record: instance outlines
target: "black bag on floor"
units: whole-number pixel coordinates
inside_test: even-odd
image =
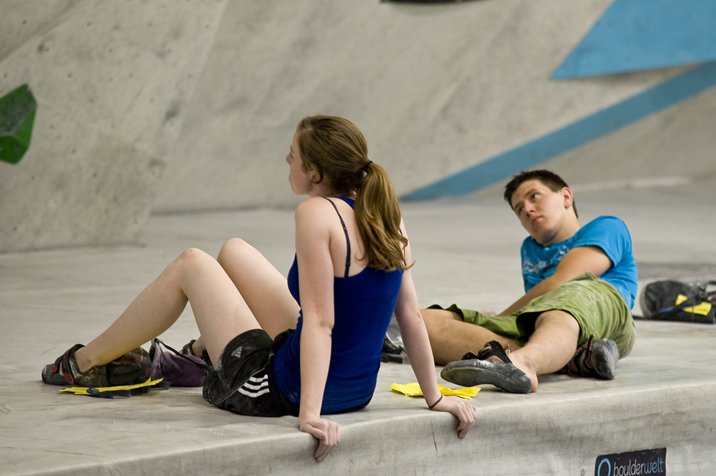
[[[138,384],[144,382],[150,377],[151,361],[146,350],[140,347],[138,347],[119,357],[113,361],[105,365],[107,378],[109,386],[117,386]]]
[[[703,283],[689,283],[673,280],[660,280],[648,284],[642,291],[640,297],[640,303],[644,319],[704,323],[712,324],[716,323],[716,280]]]

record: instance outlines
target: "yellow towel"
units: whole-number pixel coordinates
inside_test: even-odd
[[[442,395],[457,396],[466,399],[471,399],[480,392],[480,387],[463,387],[456,389],[451,389],[439,384],[437,385]],[[422,390],[417,382],[405,384],[392,383],[390,387],[391,390],[412,397],[419,397],[423,396]]]
[[[127,396],[134,395],[146,392],[150,388],[162,382],[164,378],[160,378],[156,380],[149,378],[145,382],[137,384],[120,386],[100,387],[67,387],[60,390],[59,393],[70,393],[76,395],[85,395],[94,397],[109,398],[113,398],[116,396]]]

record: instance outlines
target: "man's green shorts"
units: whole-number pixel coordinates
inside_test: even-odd
[[[616,289],[606,282],[587,273],[579,276],[534,299],[514,314],[501,316],[489,316],[475,310],[461,308],[454,304],[444,309],[456,312],[464,321],[481,326],[497,334],[516,341],[523,346],[534,331],[536,318],[543,312],[551,310],[562,310],[572,315],[578,323],[580,330],[578,345],[583,345],[592,335],[595,339],[604,338],[615,341],[622,357],[626,356],[632,349],[635,338],[635,327],[630,311],[623,299]],[[443,308],[437,304],[429,308]]]

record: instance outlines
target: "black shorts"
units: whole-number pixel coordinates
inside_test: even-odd
[[[210,403],[218,407],[238,414],[252,416],[275,417],[286,415],[297,415],[298,411],[281,393],[275,386],[270,368],[270,364],[275,348],[284,339],[277,339],[276,344],[263,329],[253,329],[239,335],[229,342],[222,353],[215,370],[210,370],[205,379],[203,386],[203,397]]]

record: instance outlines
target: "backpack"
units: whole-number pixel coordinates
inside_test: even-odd
[[[716,281],[710,281],[703,283],[690,283],[673,280],[661,280],[650,283],[644,287],[640,295],[640,304],[643,314],[642,319],[654,320],[691,322],[712,324],[716,323]]]
[[[192,355],[186,355],[176,350],[157,338],[153,338],[150,350],[148,354],[151,361],[151,365],[150,374],[153,379],[163,378],[166,383],[175,387],[197,387],[202,386],[205,377],[210,367],[202,358]]]

